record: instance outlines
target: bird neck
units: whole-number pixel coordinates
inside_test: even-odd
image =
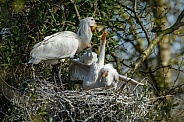
[[[89,44],[90,40],[91,42],[92,34],[91,29],[89,25],[87,24],[89,23],[80,23],[79,28],[77,32],[77,35],[79,35],[83,42],[81,43],[85,43],[85,45]]]
[[[101,42],[103,41],[101,39],[100,46],[100,53],[97,64],[100,66],[103,66],[104,65],[105,51],[105,43]]]
[[[87,56],[90,57],[92,56],[92,51],[90,47],[88,50],[87,48]]]

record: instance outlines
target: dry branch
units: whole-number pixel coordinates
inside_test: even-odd
[[[135,67],[134,68],[130,68],[128,72],[127,73],[127,74],[131,72],[135,72],[141,65],[145,60],[151,53],[156,45],[162,40],[164,36],[171,33],[179,28],[179,27],[184,26],[184,22],[182,22],[182,20],[184,16],[184,9],[179,16],[177,20],[174,24],[174,25],[169,28],[164,30],[159,34],[152,40],[151,41],[149,45],[146,50],[142,53],[141,57],[139,58],[135,64]]]
[[[72,0],[70,0],[71,2],[74,6],[75,11],[79,21],[80,23],[81,17],[80,19],[80,15],[75,2]]]
[[[26,89],[22,95],[14,96],[11,100],[16,107],[18,111],[15,115],[11,115],[9,119],[13,120],[17,119],[17,115],[23,115],[23,119],[27,121],[35,121],[34,117],[42,113],[46,113],[44,115],[50,118],[46,118],[55,121],[113,121],[140,121],[146,119],[146,115],[149,111],[151,107],[150,103],[149,96],[142,88],[126,85],[123,90],[115,91],[112,89],[105,90],[100,88],[86,91],[82,90],[83,91],[76,91],[68,90],[57,92],[54,91],[54,86],[47,81],[38,79],[36,80],[25,81],[29,84],[28,86],[35,86],[30,88],[28,87]],[[32,98],[30,95],[33,91],[37,95],[36,98]]]

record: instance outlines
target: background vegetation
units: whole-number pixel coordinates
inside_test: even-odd
[[[112,62],[120,74],[125,74],[139,81],[145,78],[148,79],[150,89],[153,93],[155,108],[151,114],[157,113],[158,117],[154,117],[150,114],[150,120],[162,120],[169,121],[177,118],[171,118],[171,115],[176,115],[177,112],[169,112],[174,108],[180,107],[180,113],[178,121],[184,119],[180,105],[182,105],[182,101],[177,101],[178,96],[183,101],[184,69],[183,59],[184,49],[183,33],[184,29],[182,20],[184,15],[184,2],[181,0],[153,0],[155,1],[146,0],[69,0],[0,0],[0,29],[9,28],[8,33],[5,35],[1,33],[0,46],[0,85],[2,85],[4,81],[18,89],[25,91],[24,85],[27,80],[32,78],[32,72],[30,66],[26,64],[30,58],[30,51],[34,44],[42,40],[46,36],[55,33],[55,32],[67,30],[76,32],[80,18],[92,16],[99,21],[99,25],[94,34],[92,42],[93,48],[98,54],[99,50],[99,43],[102,31],[104,28],[108,28],[109,31],[106,54],[106,63]],[[0,118],[2,121],[4,117],[10,115],[13,111],[11,102],[8,101],[3,94],[1,89],[0,100],[1,105],[0,114],[1,112]],[[51,81],[51,76],[50,67],[46,66],[43,63],[36,66],[36,76]],[[65,89],[76,89],[70,85],[66,75],[63,75],[64,81],[66,85]],[[67,74],[68,70],[68,61],[64,66],[63,74]],[[167,97],[170,95],[175,95],[171,97]]]

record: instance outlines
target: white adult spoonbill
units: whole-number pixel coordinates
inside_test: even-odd
[[[44,38],[44,40],[34,45],[32,50],[30,54],[32,58],[30,59],[28,63],[37,64],[42,61],[48,64],[52,64],[61,63],[60,59],[70,58],[74,56],[76,52],[78,53],[82,51],[90,42],[92,37],[92,31],[95,29],[96,25],[95,19],[91,17],[88,17],[81,20],[79,26],[77,33],[76,33],[69,31],[64,31],[53,34]],[[61,70],[61,66],[60,65],[59,74],[59,79],[62,84],[60,74]]]
[[[105,52],[105,48],[106,40],[107,33],[104,33],[101,41],[100,48],[100,54],[98,60],[99,61],[95,60],[94,61],[95,57],[90,59],[92,60],[92,64],[86,64],[79,61],[81,60],[72,60],[72,63],[70,67],[70,76],[71,80],[75,80],[77,78],[81,80],[83,80],[83,88],[86,89],[92,89],[101,87],[110,88],[115,88],[115,90],[118,86],[118,82],[119,84],[120,80],[133,83],[134,84],[141,85],[145,85],[141,83],[134,80],[135,79],[128,78],[119,74],[112,64],[108,64],[104,65]],[[85,55],[86,57],[82,59],[84,60],[89,59],[88,56],[90,55]],[[87,53],[89,53],[88,51]]]

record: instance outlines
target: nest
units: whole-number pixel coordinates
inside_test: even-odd
[[[15,107],[15,115],[10,116],[7,120],[16,121],[14,120],[38,121],[37,119],[54,122],[63,121],[72,121],[70,122],[79,121],[94,121],[113,121],[111,122],[120,121],[126,122],[133,121],[140,121],[148,119],[146,116],[150,108],[149,95],[145,88],[144,89],[138,86],[133,86],[127,83],[124,88],[119,90],[109,89],[106,90],[102,88],[95,89],[86,91],[84,90],[68,90],[56,92],[55,86],[47,81],[36,79],[38,80],[30,80],[25,82],[26,85],[24,85],[19,89],[24,89],[21,91],[15,92],[14,96],[12,100]]]

